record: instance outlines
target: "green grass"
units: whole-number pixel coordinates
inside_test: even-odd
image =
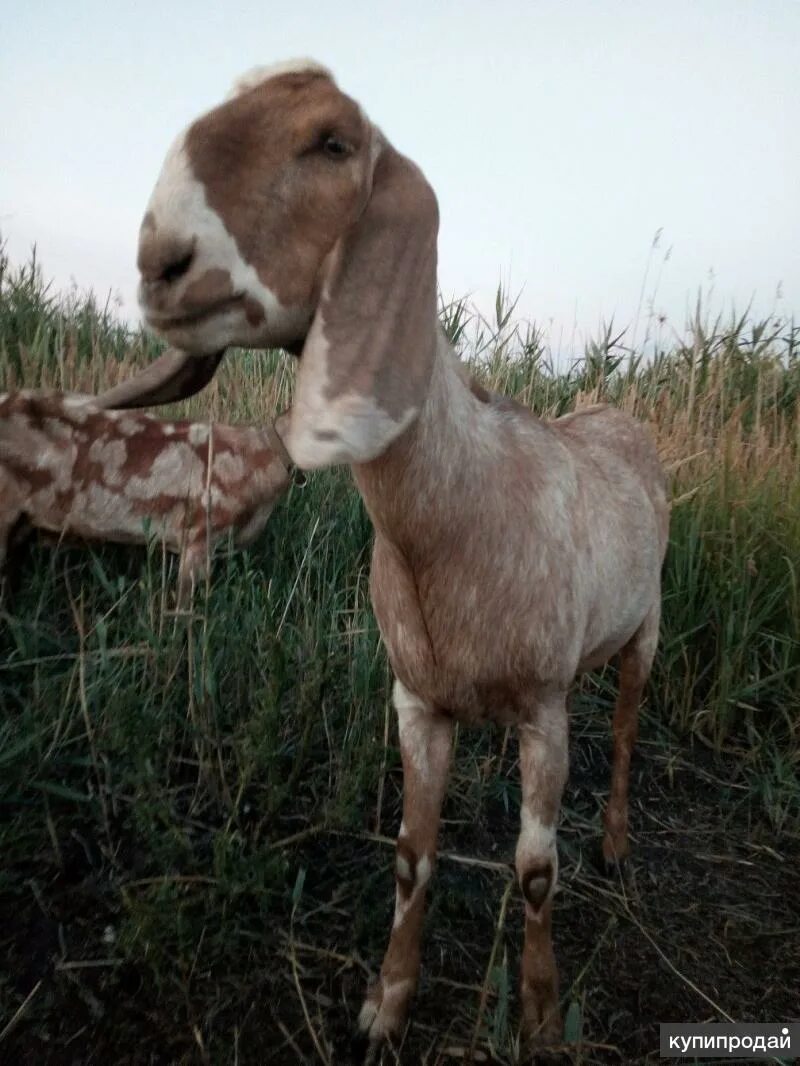
[[[271,971],[278,927],[282,946],[309,939],[303,901],[337,878],[326,864],[338,845],[317,846],[318,832],[393,834],[399,796],[399,757],[388,702],[391,679],[368,602],[370,525],[347,472],[331,470],[289,490],[253,551],[219,557],[188,624],[176,625],[168,610],[177,566],[159,550],[33,548],[24,556],[13,610],[0,608],[0,895],[4,914],[19,914],[35,960],[41,921],[54,923],[46,957],[107,959],[117,998],[126,990],[151,1022],[162,1004],[176,1021],[175,1048],[163,1047],[164,1061],[234,1061],[232,1049],[248,1017],[239,970]],[[609,399],[650,420],[675,485],[671,540],[665,571],[662,643],[647,695],[648,750],[666,773],[694,751],[719,782],[719,825],[741,817],[779,839],[800,824],[800,463],[798,328],[788,322],[696,321],[686,335],[662,347],[656,331],[636,353],[610,330],[567,369],[555,370],[537,329],[515,321],[511,304],[500,291],[494,322],[477,319],[460,300],[441,306],[444,325],[484,380],[545,413],[561,413],[593,397]],[[0,390],[23,386],[94,390],[115,382],[155,356],[157,344],[127,329],[90,296],[65,299],[47,288],[35,263],[16,269],[0,254]],[[519,792],[502,730],[460,732],[447,810],[454,825],[508,812],[511,836]],[[291,365],[279,353],[231,356],[208,391],[179,409],[232,422],[262,419],[291,399]],[[352,937],[378,955],[389,916],[388,854],[350,870]],[[37,994],[10,1035],[41,1049],[61,1047],[57,993]],[[508,962],[497,952],[485,1036],[514,1051],[508,1020]],[[432,925],[466,913],[485,923],[484,889],[460,880],[433,903]],[[614,669],[582,680],[580,705],[603,736],[615,687]],[[72,993],[97,1046],[117,1047],[103,1031],[101,986],[87,987],[69,970]],[[0,977],[0,1032],[25,999],[17,968]],[[569,1024],[580,1028],[583,1010],[575,998]],[[296,985],[286,962],[286,993]]]

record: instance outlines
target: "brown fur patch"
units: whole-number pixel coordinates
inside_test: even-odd
[[[181,312],[190,313],[195,310],[204,310],[233,296],[234,292],[230,275],[226,270],[218,269],[210,269],[191,282],[187,287],[181,300]]]
[[[261,324],[265,321],[265,313],[260,303],[251,296],[245,296],[243,304],[247,321],[250,326],[255,327]]]
[[[318,312],[329,353],[325,397],[332,400],[346,391],[372,397],[391,418],[398,420],[410,408],[419,407],[430,372],[437,340],[430,330],[436,314],[436,241],[438,230],[438,207],[436,198],[419,170],[391,147],[383,147],[375,166],[370,199],[356,226],[344,236],[329,264],[328,278]]]
[[[307,306],[319,289],[319,266],[342,232],[356,219],[365,201],[369,173],[370,129],[356,103],[340,91],[328,77],[311,71],[278,75],[229,100],[196,121],[186,134],[186,150],[195,177],[203,184],[208,205],[220,216],[244,260],[255,268],[261,282],[275,294],[284,306]],[[351,147],[353,153],[345,160],[328,159],[318,148],[325,135],[333,133]]]

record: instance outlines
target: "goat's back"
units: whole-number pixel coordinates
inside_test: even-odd
[[[643,423],[622,410],[606,404],[596,404],[567,414],[547,423],[579,460],[595,464],[605,472],[613,472],[615,465],[621,461],[637,476],[652,503],[658,522],[662,558],[666,548],[669,520],[668,486],[666,476],[650,431]]]

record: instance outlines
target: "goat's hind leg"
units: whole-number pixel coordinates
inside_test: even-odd
[[[628,828],[628,790],[631,752],[638,736],[638,717],[643,691],[651,670],[657,644],[660,618],[660,600],[657,601],[637,632],[620,653],[619,690],[613,717],[613,757],[610,792],[604,818],[605,829],[602,844],[602,853],[606,870],[610,872],[627,858],[629,851]]]
[[[411,999],[416,989],[420,964],[420,950],[426,886],[434,867],[441,807],[446,789],[452,743],[453,721],[421,701],[397,681],[394,686],[393,699],[398,716],[400,745],[403,768],[403,819],[397,841],[396,860],[396,895],[393,926],[378,980],[368,993],[359,1017],[360,1039],[368,1041],[367,1056],[371,1060],[381,1042],[402,1033]]]

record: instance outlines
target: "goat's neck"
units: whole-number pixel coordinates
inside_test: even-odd
[[[469,389],[455,353],[437,324],[437,341],[429,385],[421,411],[409,428],[377,460],[353,467],[356,482],[378,533],[392,541],[403,554],[420,560],[434,555],[440,546],[452,543],[453,532],[464,521],[473,523],[486,473],[496,466],[501,445],[489,407],[479,401]]]

